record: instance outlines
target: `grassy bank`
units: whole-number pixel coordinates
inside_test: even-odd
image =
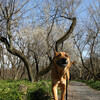
[[[52,93],[51,88],[51,82],[49,81],[41,81],[36,83],[32,83],[26,80],[0,80],[0,100],[37,100],[38,97],[38,100],[51,100]]]
[[[100,81],[88,80],[90,81],[81,80],[77,80],[77,81],[85,83],[92,88],[100,91]]]

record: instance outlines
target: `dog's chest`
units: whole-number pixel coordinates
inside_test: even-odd
[[[64,76],[62,76],[58,82],[58,84],[66,84],[66,80]]]

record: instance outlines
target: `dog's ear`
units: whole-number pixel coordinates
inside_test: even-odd
[[[70,65],[66,68],[69,69],[74,63],[75,65],[76,61],[72,61],[71,63],[70,61]]]
[[[70,66],[71,66],[76,63],[76,61],[72,61],[70,64]]]
[[[54,56],[56,56],[58,54],[56,50],[54,50]]]
[[[69,54],[67,53],[64,54],[66,55],[64,56],[69,57]]]

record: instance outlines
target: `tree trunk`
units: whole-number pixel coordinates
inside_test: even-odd
[[[36,67],[36,74],[37,76],[39,71],[39,67],[38,63],[39,63],[36,53],[34,51],[34,57],[35,61],[36,65],[35,63]]]
[[[26,67],[29,79],[29,80],[33,82],[34,78],[33,79],[32,68],[26,56],[17,50],[13,48],[11,49],[13,50],[8,49],[9,52],[14,55],[18,56],[20,59],[21,57],[21,59],[24,63]]]
[[[0,36],[0,41],[4,43],[5,43],[8,53],[9,52],[14,55],[19,57],[24,63],[26,67],[28,75],[29,80],[33,82],[34,78],[33,79],[32,68],[26,56],[22,53],[16,49],[12,47],[10,49],[10,44],[9,43],[5,37]]]
[[[20,79],[19,78],[19,74],[22,68],[20,65],[19,65],[17,69],[16,76],[15,74],[14,80]]]

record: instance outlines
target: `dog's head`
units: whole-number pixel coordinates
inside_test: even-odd
[[[56,52],[55,50],[54,55],[54,63],[61,68],[63,68],[67,67],[70,63],[70,61],[68,53],[62,52]]]

